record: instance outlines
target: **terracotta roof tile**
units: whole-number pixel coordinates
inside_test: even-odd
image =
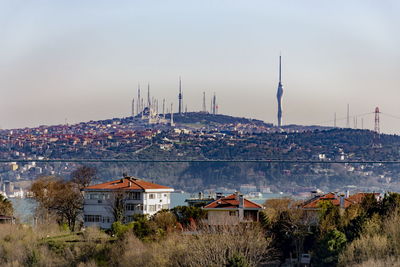
[[[357,193],[348,197],[349,200],[355,203],[361,203],[364,198],[369,195],[374,195],[376,197],[380,195],[380,193]]]
[[[239,201],[236,194],[232,194],[232,195],[227,196],[216,200],[212,202],[204,207],[205,209],[212,208],[238,208],[239,206]],[[249,200],[245,199],[244,200],[244,208],[255,208],[262,209],[262,206]]]
[[[139,179],[130,177],[125,177],[125,178],[103,183],[90,186],[89,186],[83,189],[86,190],[93,190],[97,189],[102,190],[136,190],[157,189],[173,189],[173,188],[161,185],[156,184]]]
[[[340,197],[333,193],[329,193],[318,197],[315,197],[309,200],[304,202],[302,207],[306,209],[315,209],[319,208],[318,206],[321,201],[329,201],[335,206],[340,206]],[[380,194],[378,193],[357,193],[353,195],[352,195],[347,198],[344,199],[344,208],[347,208],[352,205],[357,203],[361,203],[362,199],[366,196],[370,194],[374,194],[376,196]]]

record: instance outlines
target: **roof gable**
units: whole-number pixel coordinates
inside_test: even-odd
[[[318,209],[319,207],[319,203],[322,201],[329,201],[335,206],[340,206],[340,197],[333,193],[328,193],[326,194],[321,196],[315,197],[303,203],[302,207],[306,209]],[[354,204],[361,203],[364,198],[368,195],[372,194],[378,197],[379,193],[357,193],[355,194],[350,196],[346,198],[344,198],[344,208],[346,208]]]
[[[173,188],[149,182],[139,179],[131,177],[124,177],[124,178],[99,184],[89,186],[84,188],[83,190],[136,190],[140,190],[142,191],[154,189],[162,189],[173,190]]]
[[[226,197],[221,198],[214,201],[204,207],[205,209],[222,208],[233,208],[231,209],[239,208],[239,200],[237,194],[233,194]],[[262,206],[256,203],[246,199],[244,199],[244,208],[253,209],[262,209]]]

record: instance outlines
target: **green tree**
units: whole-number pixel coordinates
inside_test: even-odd
[[[180,223],[185,226],[191,225],[190,224],[192,219],[193,220],[197,222],[198,222],[203,219],[206,218],[207,212],[202,209],[197,207],[181,206],[177,206],[171,210],[172,212],[176,217],[179,223]]]
[[[337,264],[339,255],[346,246],[347,240],[345,234],[337,230],[331,230],[323,235],[321,239],[317,243],[316,249],[314,254],[315,262],[316,266],[334,266]]]

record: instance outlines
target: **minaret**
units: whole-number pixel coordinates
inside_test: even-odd
[[[281,80],[281,55],[279,58],[279,80],[277,92],[278,111],[277,115],[278,119],[278,127],[281,127],[282,123],[282,102],[283,90]]]
[[[182,102],[183,96],[182,98],[181,82],[181,77],[179,77],[179,93],[178,97],[179,103],[178,113],[181,114],[182,114]]]
[[[165,120],[165,97],[163,100],[163,108],[162,109],[163,117]]]
[[[135,107],[134,109],[135,105],[134,107],[135,101],[134,97],[132,100],[132,112],[131,116],[134,117],[135,115]]]
[[[216,115],[217,111],[216,110],[216,95],[214,92],[213,101],[212,99],[213,104],[212,107],[212,111],[213,115]]]
[[[141,117],[143,120],[144,116],[143,118],[144,113],[143,115],[144,107],[143,109],[144,104],[143,97],[141,100],[141,108],[142,106],[141,113]]]
[[[148,82],[148,103],[147,103],[149,110],[151,108],[151,104],[150,91],[150,86]]]
[[[171,103],[171,110],[170,121],[170,125],[173,126],[174,126],[173,115],[173,103]]]
[[[137,113],[138,115],[141,111],[141,106],[140,102],[141,103],[140,88],[140,84],[138,84],[138,91],[137,106]]]

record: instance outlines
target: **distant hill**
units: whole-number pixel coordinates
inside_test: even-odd
[[[21,159],[92,159],[197,160],[290,159],[335,161],[348,160],[400,160],[400,136],[394,135],[377,134],[372,131],[315,126],[290,125],[279,128],[259,120],[195,112],[173,115],[178,128],[189,128],[189,131],[177,131],[166,125],[158,125],[150,124],[138,117],[115,118],[106,120],[84,122],[72,125],[43,126],[35,128],[4,130],[0,132],[0,158],[16,160]],[[317,188],[328,190],[337,190],[351,185],[373,190],[384,188],[392,190],[400,190],[400,166],[393,164],[353,164],[337,163],[333,164],[269,163],[216,162],[167,163],[120,163],[97,163],[89,164],[99,169],[99,177],[103,180],[114,179],[125,173],[188,191],[222,188],[233,190],[239,189],[241,184],[250,184],[258,186],[269,186],[274,191],[305,191]],[[38,175],[48,175],[54,173],[67,177],[78,164],[62,163],[49,164],[37,162],[36,165],[20,164],[17,169],[12,170],[7,166],[0,167],[0,176],[2,180],[20,181],[32,179]]]
[[[174,114],[174,122],[181,124],[197,124],[211,125],[234,124],[239,124],[237,123],[246,124],[253,124],[259,126],[271,127],[274,125],[271,123],[266,123],[260,120],[236,117],[220,114],[214,115],[209,113],[197,112],[187,112],[189,113],[177,114],[179,113]],[[170,115],[169,113],[166,117],[169,119]]]

